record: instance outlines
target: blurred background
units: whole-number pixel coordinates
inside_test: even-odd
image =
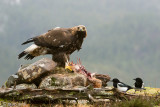
[[[87,31],[88,35],[83,44],[82,48],[79,52],[75,52],[71,56],[71,60],[76,61],[77,57],[81,59],[82,63],[86,68],[89,71],[93,73],[94,72],[110,75],[112,78],[117,77],[122,81],[131,85],[134,83],[133,78],[140,77],[145,81],[145,86],[160,87],[159,81],[160,81],[160,0],[91,0],[25,0],[0,0],[0,86],[7,80],[9,76],[16,73],[21,63],[22,64],[28,64],[38,60],[43,57],[38,57],[31,61],[26,61],[22,59],[18,60],[17,55],[22,51],[29,45],[22,46],[21,43],[27,40],[28,38],[42,34],[55,27],[72,27],[78,25],[84,25],[87,27]],[[51,57],[49,56],[42,56],[45,57]]]

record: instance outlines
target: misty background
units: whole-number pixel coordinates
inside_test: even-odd
[[[93,73],[94,72],[111,75],[111,78],[117,77],[122,81],[126,83],[131,85],[134,83],[133,78],[140,77],[145,81],[145,86],[160,87],[160,18],[160,0],[92,0],[0,0],[0,86],[7,80],[9,76],[16,73],[18,69],[21,64],[27,64],[32,63],[44,57],[51,57],[47,56],[38,57],[31,61],[26,61],[22,59],[18,60],[17,58],[18,54],[24,50],[28,45],[23,46],[20,44],[28,39],[28,38],[42,34],[55,27],[72,27],[78,25],[86,25],[88,37],[84,41],[82,48],[79,52],[75,52],[71,55],[71,59],[76,63],[76,58],[81,58],[82,63],[86,68],[89,71]]]

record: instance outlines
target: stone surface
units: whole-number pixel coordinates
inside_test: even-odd
[[[22,77],[26,82],[30,82],[34,80],[34,79],[39,77],[40,76],[45,73],[50,72],[53,70],[54,70],[54,69],[57,64],[53,61],[52,60],[47,58],[44,58],[30,65],[25,68],[21,69],[18,71],[18,75]]]
[[[5,84],[6,87],[10,87],[14,85],[18,82],[20,81],[18,81],[19,77],[17,74],[12,74],[14,75],[11,75],[8,79]]]
[[[96,88],[102,88],[102,81],[101,80],[94,77],[90,79],[88,83],[89,84],[93,84],[93,87]]]
[[[107,82],[109,82],[111,78],[110,77],[109,75],[100,74],[96,74],[93,76],[97,79],[101,80],[102,82],[102,86],[105,87],[107,86]]]
[[[87,77],[84,76],[84,75],[76,73],[68,73],[66,74],[54,74],[50,75],[43,79],[39,87],[40,88],[49,88],[53,89],[58,88],[72,88],[76,86],[86,86],[87,84]]]
[[[35,85],[39,86],[39,82],[40,84],[42,78],[50,74],[55,68],[57,64],[53,61],[51,59],[45,58],[41,58],[43,59],[39,60],[32,64],[25,66],[26,65],[22,66],[21,67],[16,74],[9,77],[7,83],[6,81],[6,86],[9,87],[13,86],[14,85],[25,83],[30,83],[28,84],[32,83],[37,84]]]
[[[52,60],[47,58],[44,58],[32,64],[28,65],[24,66],[26,65],[21,66],[16,74],[9,77],[7,83],[6,81],[6,86],[10,88],[11,87],[17,87],[21,89],[22,88],[26,87],[26,88],[30,87],[30,84],[34,84],[39,88],[49,88],[53,89],[58,88],[71,88],[79,86],[83,86],[85,87],[92,84],[94,88],[101,88],[102,86],[106,86],[108,81],[110,80],[110,77],[108,75],[98,74],[92,74],[86,70],[84,66],[79,62],[78,64],[73,64],[72,62],[69,66],[71,69],[72,70],[68,70],[61,67],[56,67],[57,64],[53,61]],[[20,84],[22,85],[17,85]],[[32,89],[32,86],[31,87]]]
[[[16,84],[15,89],[28,89],[26,88],[36,89],[38,87],[34,84],[20,84],[18,85],[17,86]],[[14,86],[11,87],[14,88]]]

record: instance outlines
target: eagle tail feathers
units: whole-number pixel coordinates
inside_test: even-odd
[[[35,56],[34,56],[30,54],[25,52],[24,50],[23,52],[18,55],[18,59],[22,58],[24,56],[26,57],[24,59],[26,59],[26,60],[32,60]],[[26,55],[26,56],[25,55]]]
[[[27,54],[25,58],[24,59],[28,60],[32,60],[35,56],[30,55],[32,54]]]
[[[26,44],[34,41],[33,38],[31,38],[26,41],[27,42],[22,43],[22,45],[25,45]]]
[[[19,59],[26,55],[27,53],[25,51],[21,52],[18,56],[18,60]]]

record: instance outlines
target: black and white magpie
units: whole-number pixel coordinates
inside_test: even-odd
[[[119,81],[117,78],[115,78],[110,82],[113,82],[113,87],[118,89],[118,91],[123,92],[125,92],[129,90],[129,89],[133,89],[134,88],[124,83]]]
[[[134,86],[136,87],[134,88],[140,88],[144,89],[144,84],[142,79],[140,78],[136,78],[132,80],[135,80]]]

